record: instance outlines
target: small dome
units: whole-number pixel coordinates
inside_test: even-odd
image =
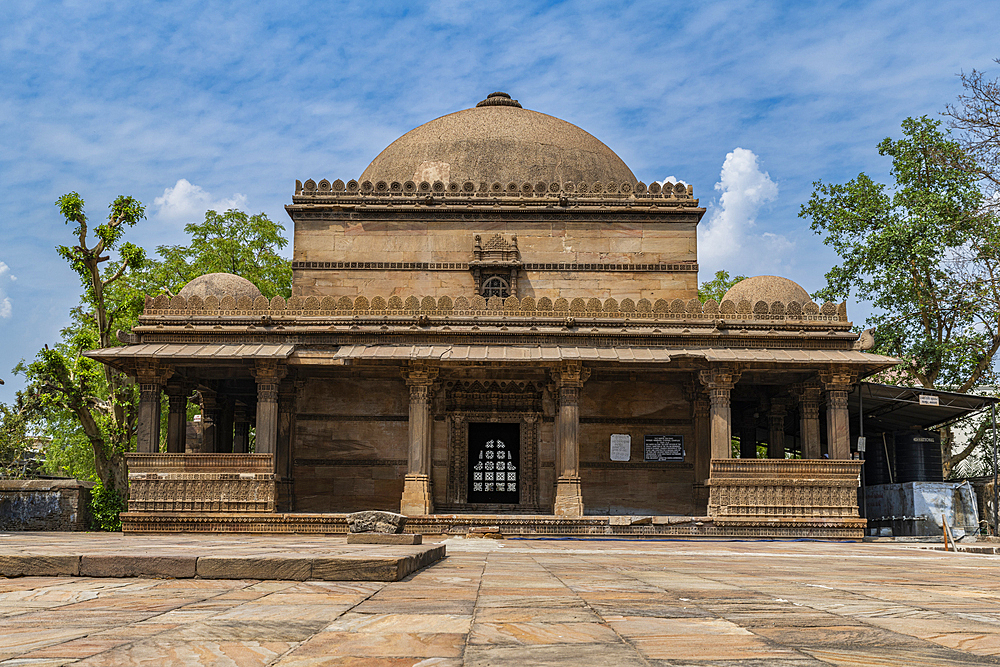
[[[230,273],[213,273],[200,276],[192,280],[183,287],[178,294],[186,299],[197,296],[203,300],[209,296],[214,296],[220,299],[225,296],[230,295],[237,299],[246,296],[252,299],[261,296],[261,292],[253,283],[246,279]]]
[[[551,116],[522,108],[519,102],[503,92],[495,92],[472,108],[446,115],[417,127],[390,144],[366,168],[359,181],[470,182],[493,184],[552,182],[636,184],[636,178],[624,162],[605,144],[575,125]]]
[[[729,289],[724,296],[722,300],[730,300],[736,303],[746,299],[752,303],[763,300],[769,304],[778,301],[785,303],[793,302],[806,303],[811,301],[809,294],[799,285],[793,281],[782,277],[765,275],[747,278],[741,281]]]

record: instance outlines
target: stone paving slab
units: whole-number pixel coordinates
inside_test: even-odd
[[[0,667],[140,665],[318,667],[334,665],[432,667],[527,665],[682,667],[956,666],[1000,664],[1000,556],[932,551],[889,544],[765,542],[450,539],[430,546],[447,546],[447,557],[396,582],[182,578],[96,578],[74,575],[0,579]],[[216,558],[253,557],[276,552],[306,558],[338,549],[340,543],[290,537],[226,536],[222,539],[174,535],[178,551],[195,546]],[[157,539],[132,543],[135,551],[171,558],[179,554]],[[98,543],[113,547],[115,536],[87,535]]]
[[[445,548],[440,545],[401,544],[350,544],[346,537],[252,536],[161,535],[54,533],[0,533],[0,577],[51,576],[175,578],[240,579],[355,581],[397,581],[445,556]]]

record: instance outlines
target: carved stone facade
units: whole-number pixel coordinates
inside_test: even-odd
[[[343,513],[365,510],[401,511],[410,517],[407,530],[431,532],[495,524],[520,534],[721,534],[788,536],[816,530],[809,512],[840,508],[830,536],[854,530],[847,493],[851,468],[845,397],[860,377],[891,366],[896,360],[863,352],[871,344],[852,331],[845,304],[813,303],[799,285],[770,275],[737,284],[720,302],[698,300],[697,225],[704,213],[690,185],[643,184],[611,150],[577,127],[492,96],[492,102],[433,121],[407,134],[381,154],[359,179],[297,182],[287,211],[294,224],[292,297],[265,297],[241,279],[204,276],[176,296],[151,296],[125,345],[91,354],[135,377],[141,388],[139,458],[134,458],[128,530],[290,530],[339,532]],[[200,451],[182,433],[189,399],[201,406]],[[169,395],[168,433],[158,434],[160,394]],[[816,488],[836,489],[837,498],[814,494]],[[633,525],[629,517],[662,517]],[[676,516],[702,518],[671,524]]]
[[[129,513],[194,512],[229,513],[275,512],[275,476],[273,472],[273,454],[220,454],[210,455],[168,454],[127,454],[129,473]],[[123,520],[127,521],[131,517],[123,515]]]

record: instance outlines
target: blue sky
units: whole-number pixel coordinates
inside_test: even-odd
[[[993,59],[1000,56],[1000,7],[991,2],[920,1],[863,3],[803,2],[554,2],[319,3],[115,2],[3,2],[0,6],[0,342],[0,401],[10,401],[22,382],[9,369],[57,337],[80,290],[76,279],[52,248],[71,239],[52,202],[72,189],[87,199],[89,216],[99,219],[117,194],[131,194],[147,204],[148,219],[130,232],[130,239],[146,247],[184,242],[183,225],[211,208],[237,205],[284,222],[295,179],[356,177],[380,150],[410,128],[444,114],[471,106],[493,90],[505,90],[527,107],[574,122],[605,142],[646,182],[673,177],[689,182],[708,210],[701,234],[702,280],[719,268],[741,273],[786,275],[814,292],[835,258],[796,215],[816,179],[841,183],[864,171],[885,180],[889,164],[874,149],[881,138],[898,135],[900,121],[909,115],[938,114],[961,90],[957,74],[975,68],[1000,76]],[[853,319],[863,319],[863,307],[851,306]]]

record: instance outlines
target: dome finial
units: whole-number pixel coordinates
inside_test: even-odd
[[[508,93],[498,91],[488,95],[487,98],[477,103],[476,107],[499,106],[507,106],[519,108],[523,108],[517,100],[513,100]]]

